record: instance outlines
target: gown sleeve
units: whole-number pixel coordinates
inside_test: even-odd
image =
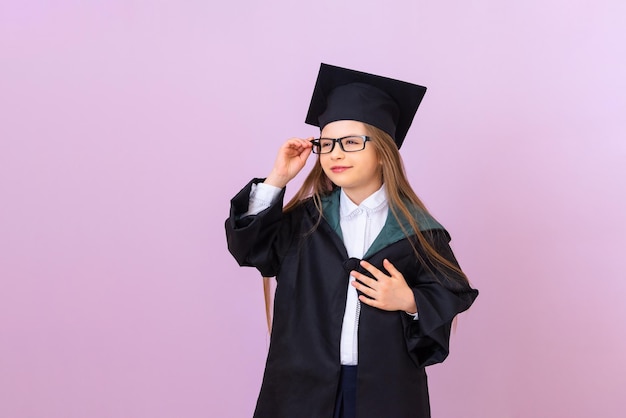
[[[446,277],[427,262],[420,265],[417,282],[411,285],[418,311],[419,319],[415,320],[407,315],[402,315],[406,343],[410,355],[419,367],[423,367],[442,362],[449,355],[449,343],[452,321],[456,315],[468,309],[478,295],[478,291],[470,286],[464,278],[456,276]],[[425,233],[434,249],[445,258],[458,267],[458,264],[449,245],[449,237],[446,230],[430,230]],[[425,259],[422,250],[421,259]]]
[[[276,248],[280,243],[278,239],[289,235],[280,233],[284,227],[282,210],[285,188],[281,191],[277,198],[266,209],[255,215],[242,217],[248,210],[249,199],[252,186],[264,180],[257,178],[250,181],[231,201],[230,214],[225,223],[226,234],[228,249],[240,266],[247,266],[256,267],[263,276],[272,277],[276,275],[279,263]]]

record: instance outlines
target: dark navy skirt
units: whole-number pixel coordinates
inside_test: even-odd
[[[340,382],[336,399],[335,407],[334,418],[356,418],[356,397],[357,375],[357,366],[341,366],[341,371]]]

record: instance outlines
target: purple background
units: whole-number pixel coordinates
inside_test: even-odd
[[[475,286],[482,292],[475,306],[459,320],[448,361],[429,368],[433,414],[436,418],[623,417],[626,380],[626,276],[622,267],[626,245],[626,3],[621,0],[431,1],[210,2],[206,1],[1,1],[0,9],[0,418],[249,417],[259,389],[268,342],[260,279],[254,270],[239,268],[227,252],[223,229],[230,199],[250,177],[267,175],[279,145],[288,137],[314,135],[317,131],[303,122],[320,61],[424,84],[430,88],[402,150],[412,184],[436,217],[450,229],[456,254]]]

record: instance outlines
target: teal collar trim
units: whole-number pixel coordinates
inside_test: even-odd
[[[412,236],[410,224],[407,219],[402,218],[400,225],[389,209],[385,225],[364,256],[366,258],[386,247],[394,243],[406,238],[403,229],[409,232]],[[343,240],[340,224],[339,206],[340,198],[340,189],[338,188],[326,196],[322,197],[322,205],[323,215],[325,219],[331,227],[339,236]],[[418,224],[421,232],[434,229],[446,230],[439,222],[419,208],[415,207],[411,207],[411,211]]]
[[[321,198],[322,205],[322,211],[324,219],[328,222],[331,227],[339,236],[343,240],[342,232],[340,225],[340,195],[341,189],[337,188],[328,195]]]

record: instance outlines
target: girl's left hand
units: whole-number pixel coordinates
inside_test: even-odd
[[[361,302],[373,307],[388,311],[404,311],[408,313],[416,313],[417,309],[413,293],[403,276],[386,258],[383,262],[383,266],[390,274],[389,276],[366,261],[362,260],[359,264],[375,277],[374,279],[352,270],[351,275],[357,279],[351,283],[356,289],[364,294],[358,297]]]

